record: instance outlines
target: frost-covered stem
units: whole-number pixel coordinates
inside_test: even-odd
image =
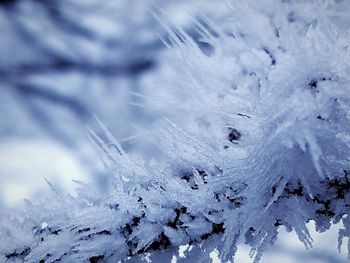
[[[339,248],[343,238],[350,235],[349,211],[350,201],[349,161],[350,145],[350,63],[348,48],[349,34],[342,32],[332,22],[332,15],[338,8],[337,4],[320,6],[314,1],[302,9],[296,4],[274,1],[232,1],[232,27],[224,25],[220,27],[208,20],[198,24],[202,42],[207,44],[205,49],[181,28],[169,28],[169,46],[173,47],[181,66],[173,64],[174,56],[167,61],[175,75],[173,89],[159,90],[146,104],[166,119],[156,123],[157,130],[149,134],[150,139],[159,149],[165,161],[140,161],[134,156],[128,156],[105,128],[106,141],[91,132],[91,138],[101,149],[105,164],[111,173],[109,189],[101,191],[82,183],[77,197],[63,196],[58,193],[52,198],[37,205],[29,203],[23,216],[14,223],[8,218],[2,218],[0,241],[0,254],[7,260],[23,259],[28,262],[134,261],[149,260],[156,262],[169,262],[173,256],[177,256],[179,246],[189,244],[185,259],[178,257],[178,261],[211,262],[209,254],[216,248],[223,261],[232,260],[239,243],[244,242],[252,247],[251,255],[257,263],[265,249],[276,241],[279,227],[283,226],[290,231],[294,230],[307,249],[312,246],[312,239],[305,224],[311,220],[316,221],[316,228],[319,232],[329,229],[332,223],[343,221],[344,226],[339,235]],[[317,10],[316,25],[310,26],[304,8],[312,13]],[[297,18],[292,19],[290,10],[299,9]]]

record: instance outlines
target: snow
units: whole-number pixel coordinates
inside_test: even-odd
[[[75,185],[72,181],[73,179],[80,180],[87,180],[87,170],[78,165],[71,153],[61,146],[51,140],[41,141],[13,140],[2,143],[0,151],[1,160],[0,161],[0,171],[2,178],[1,190],[3,202],[9,205],[13,205],[20,202],[25,198],[33,197],[37,195],[41,196],[47,194],[50,190],[45,180],[46,179],[54,184],[65,192],[74,192]],[[34,193],[32,189],[37,189]]]

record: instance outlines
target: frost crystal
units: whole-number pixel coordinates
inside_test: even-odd
[[[344,237],[350,237],[349,208],[350,202],[350,80],[349,31],[344,30],[345,20],[342,14],[350,10],[348,1],[242,1],[228,3],[230,18],[218,23],[205,16],[197,20],[197,39],[181,28],[167,24],[165,15],[155,10],[155,15],[168,30],[169,38],[163,40],[170,48],[164,55],[163,65],[153,77],[164,82],[155,93],[152,78],[144,79],[145,108],[162,117],[149,138],[159,148],[164,160],[144,162],[124,152],[119,144],[107,133],[105,142],[91,131],[91,139],[103,150],[104,162],[113,175],[110,179],[110,190],[101,192],[92,185],[80,183],[77,197],[56,195],[37,204],[27,203],[26,211],[14,221],[13,215],[1,216],[0,241],[0,255],[9,262],[21,260],[28,262],[98,262],[139,261],[170,262],[175,255],[179,262],[211,262],[210,252],[217,251],[222,262],[233,260],[239,241],[251,245],[251,255],[257,263],[267,248],[275,243],[280,226],[295,232],[306,248],[312,247],[312,239],[305,223],[315,220],[317,230],[321,232],[330,228],[332,224],[342,220],[344,227],[339,234],[339,248]],[[180,245],[189,245],[182,256],[177,253]]]

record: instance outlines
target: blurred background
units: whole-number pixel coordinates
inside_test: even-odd
[[[101,164],[95,150],[87,136],[87,125],[95,129],[96,124],[93,115],[97,115],[128,152],[138,151],[149,157],[152,147],[146,143],[140,134],[142,127],[151,127],[155,116],[142,108],[142,95],[144,90],[150,91],[157,88],[157,72],[163,71],[167,49],[160,39],[166,36],[166,31],[152,14],[154,9],[161,9],[169,20],[185,28],[194,40],[200,43],[194,29],[195,20],[206,14],[217,22],[225,19],[229,14],[224,2],[185,0],[150,1],[136,0],[4,0],[0,1],[0,202],[0,208],[21,206],[23,198],[35,199],[47,194],[50,190],[45,179],[54,184],[56,188],[63,192],[72,193],[74,189],[73,179],[94,182],[102,186],[107,180],[108,174]],[[324,234],[315,234],[315,247],[307,252],[294,234],[282,232],[277,245],[263,257],[262,262],[299,262],[301,258],[305,262],[346,262],[346,253],[338,254],[337,249],[337,227]],[[236,262],[250,262],[247,248],[242,245]]]

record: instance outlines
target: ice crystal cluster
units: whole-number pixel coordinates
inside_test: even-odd
[[[168,37],[162,40],[170,48],[163,53],[162,64],[152,76],[145,78],[142,96],[144,108],[153,113],[157,120],[146,138],[158,148],[162,158],[143,161],[127,154],[106,129],[103,138],[90,131],[91,140],[101,149],[104,163],[111,174],[108,190],[100,191],[92,185],[79,182],[78,196],[65,196],[54,192],[53,196],[38,203],[27,201],[25,211],[1,217],[0,240],[0,255],[5,262],[169,262],[175,258],[179,262],[211,262],[210,253],[216,249],[222,262],[233,261],[238,244],[245,243],[251,246],[251,257],[257,263],[264,251],[277,240],[280,227],[295,232],[307,249],[313,245],[306,223],[314,220],[317,231],[321,232],[329,229],[333,223],[342,222],[344,226],[339,233],[339,245],[350,236],[350,219],[348,214],[350,205],[350,86],[349,19],[350,5],[348,1],[242,1],[227,2],[228,17],[218,22],[204,15],[196,20],[196,35],[167,22],[166,14],[156,9],[153,14],[168,31]],[[180,245],[188,245],[183,256],[178,253]]]

